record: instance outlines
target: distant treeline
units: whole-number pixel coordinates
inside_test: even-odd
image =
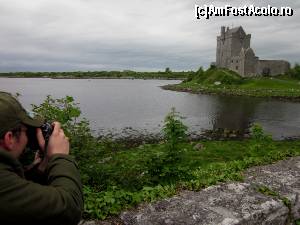
[[[56,79],[63,78],[126,78],[149,79],[183,79],[188,77],[195,73],[194,71],[190,71],[174,72],[167,68],[165,71],[151,72],[137,72],[129,70],[119,71],[91,71],[85,72],[81,71],[71,72],[16,72],[0,73],[0,77],[7,77],[28,78],[58,78]]]

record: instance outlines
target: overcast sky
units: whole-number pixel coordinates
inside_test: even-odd
[[[300,61],[300,0],[255,0],[233,1],[156,0],[0,0],[0,72],[13,71],[73,71],[120,70],[153,71],[163,70],[168,67],[175,71],[190,70],[195,70],[202,66],[207,67],[211,62],[215,61],[216,39],[222,25],[232,27],[242,25],[245,31],[252,34],[251,45],[259,59],[286,59],[293,64]],[[240,6],[253,4],[257,6],[290,6],[294,11],[294,15],[290,17],[214,17],[208,20],[197,20],[195,16],[195,5],[213,4],[218,7],[227,5]],[[244,5],[237,5],[242,1]]]

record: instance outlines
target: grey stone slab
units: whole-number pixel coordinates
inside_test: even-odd
[[[300,219],[300,157],[295,157],[288,160],[284,160],[274,164],[263,166],[255,167],[248,169],[245,173],[245,181],[251,184],[255,184],[265,186],[269,188],[274,191],[278,192],[280,196],[285,197],[291,202],[291,208],[294,219]]]
[[[206,225],[210,224],[214,225],[247,224],[256,224],[269,225],[283,224],[287,219],[288,209],[280,200],[275,200],[270,197],[257,192],[250,184],[244,183],[231,183],[210,187],[199,192],[185,191],[175,197],[139,208],[137,211],[129,211],[121,214],[122,221],[127,225],[142,224],[146,225],[155,224],[191,224]]]

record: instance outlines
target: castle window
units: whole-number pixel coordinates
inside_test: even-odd
[[[233,64],[233,59],[232,62]]]
[[[238,63],[238,60],[235,62]]]
[[[236,66],[236,70],[238,70],[238,66]]]

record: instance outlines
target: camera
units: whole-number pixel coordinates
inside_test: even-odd
[[[53,131],[53,127],[50,123],[46,122],[39,128],[41,128],[43,136],[45,140],[46,144],[47,144],[51,135]]]
[[[36,135],[36,128],[34,127],[29,127],[27,131],[28,138],[28,142],[27,147],[32,150],[38,150],[40,149]],[[42,133],[45,140],[45,150],[47,149],[47,145],[50,137],[53,131],[53,127],[50,122],[46,122],[40,127],[42,132]]]

